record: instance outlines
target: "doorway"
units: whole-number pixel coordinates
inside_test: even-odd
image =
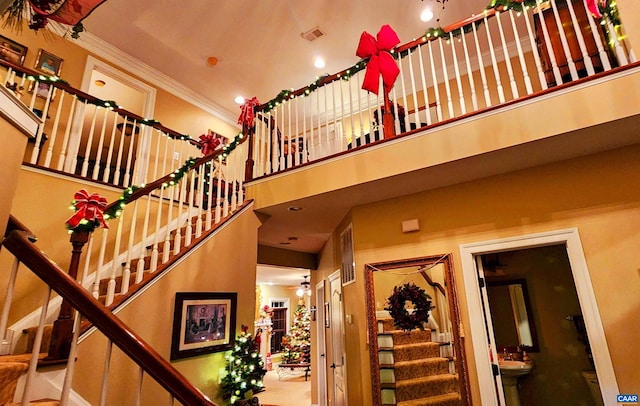
[[[537,248],[546,248],[542,252],[553,252],[552,258],[556,261],[564,261],[566,265],[567,278],[572,289],[562,288],[557,284],[549,283],[536,286],[537,294],[542,293],[533,305],[534,311],[533,321],[539,321],[537,336],[541,346],[548,352],[562,351],[554,341],[553,332],[545,330],[548,323],[554,323],[575,338],[571,344],[577,350],[584,352],[586,348],[579,341],[576,327],[573,323],[573,316],[582,316],[587,334],[604,404],[609,404],[616,399],[618,388],[589,274],[577,229],[568,229],[524,236],[462,245],[460,249],[471,329],[474,333],[472,338],[473,350],[476,363],[482,404],[505,404],[504,394],[496,347],[496,343],[492,315],[486,289],[487,273],[497,273],[498,267],[486,273],[484,269],[488,264],[487,259],[493,254],[499,253],[502,260],[508,255],[517,263],[531,255],[535,256]],[[559,296],[559,290],[572,290],[576,293],[561,292],[564,296],[574,294],[578,304],[571,309],[569,305],[561,306],[562,312],[557,311],[551,316],[547,316],[547,309],[551,299],[544,300],[545,295]],[[493,275],[488,278],[507,280],[512,276],[507,272],[526,273],[523,269],[511,271],[503,267],[500,275]],[[547,257],[541,256],[535,260],[539,268],[552,268],[549,264],[543,265]],[[541,369],[546,369],[550,359],[548,353],[541,357]],[[559,397],[551,403],[567,403],[565,399]]]
[[[342,281],[340,269],[329,275],[329,305],[330,319],[329,324],[332,350],[331,355],[331,363],[330,367],[333,371],[334,401],[334,406],[347,406],[346,381],[346,367],[345,362],[343,312],[342,295]]]

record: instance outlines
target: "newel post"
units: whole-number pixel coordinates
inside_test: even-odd
[[[54,321],[49,349],[47,359],[64,359],[68,358],[73,334],[73,308],[67,300],[63,300],[60,309],[58,319]],[[68,272],[69,276],[75,280],[77,278],[80,259],[84,246],[90,239],[91,231],[72,231],[70,241],[72,245],[72,254]]]
[[[389,97],[391,87],[383,83],[384,103],[384,110],[382,120],[384,136],[385,140],[393,138],[396,136],[395,130],[394,119],[394,114],[393,105]]]
[[[250,127],[246,124],[243,124],[242,133],[249,139],[246,141],[248,144],[248,156],[247,160],[245,164],[245,182],[250,182],[253,178],[254,162],[253,158],[255,126]]]

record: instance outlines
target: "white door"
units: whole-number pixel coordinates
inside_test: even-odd
[[[327,406],[327,373],[326,350],[326,343],[325,320],[326,318],[324,302],[325,304],[325,280],[317,284],[315,296],[316,300],[316,331],[317,335],[316,344],[317,366],[318,372],[318,406]]]
[[[332,347],[331,362],[330,368],[333,370],[334,392],[334,401],[333,406],[347,406],[346,385],[346,375],[344,347],[344,333],[343,318],[342,295],[342,289],[340,273],[339,270],[329,275],[330,297],[329,301],[330,313],[330,330]]]

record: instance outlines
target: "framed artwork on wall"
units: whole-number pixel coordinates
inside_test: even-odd
[[[170,360],[173,360],[232,349],[235,343],[237,293],[203,292],[176,292]]]
[[[35,65],[35,69],[47,75],[52,76],[59,76],[62,67],[63,59],[56,56],[43,49],[40,49],[37,56]]]
[[[24,61],[28,48],[4,36],[0,35],[0,59],[10,62],[16,65],[23,65]]]

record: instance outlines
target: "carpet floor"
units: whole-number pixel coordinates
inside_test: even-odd
[[[304,372],[292,371],[287,371],[279,377],[276,364],[273,370],[267,372],[263,380],[265,386],[265,390],[257,394],[261,406],[311,406],[311,384],[310,377],[306,382],[304,376]]]

